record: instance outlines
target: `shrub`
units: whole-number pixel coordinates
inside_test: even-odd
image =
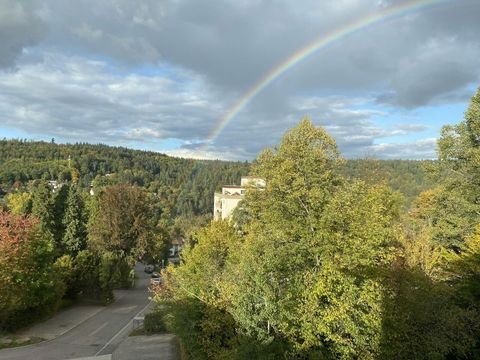
[[[165,314],[161,311],[157,310],[157,311],[152,312],[145,315],[144,322],[144,329],[147,334],[162,333],[166,332],[166,327],[163,318]]]

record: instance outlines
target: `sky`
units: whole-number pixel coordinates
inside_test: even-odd
[[[415,1],[395,0],[137,0],[42,0],[0,0],[0,138],[17,138],[50,141],[53,137],[57,143],[90,142],[155,151],[182,157],[234,160],[253,160],[261,149],[277,145],[285,131],[294,127],[305,115],[335,138],[343,155],[348,158],[431,159],[436,157],[436,141],[442,126],[460,122],[471,98],[480,84],[480,0],[446,0],[412,8],[383,19],[381,14]],[[235,106],[274,69],[311,43],[375,16],[380,20],[350,31],[287,68],[235,112]]]

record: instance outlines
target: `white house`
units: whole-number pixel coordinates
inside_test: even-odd
[[[214,219],[217,220],[221,219],[223,220],[227,219],[231,216],[233,211],[244,196],[248,187],[263,188],[266,184],[265,180],[261,178],[249,176],[241,177],[241,185],[227,185],[222,187],[222,193],[214,193]]]

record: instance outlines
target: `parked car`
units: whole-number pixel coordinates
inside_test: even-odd
[[[153,272],[151,276],[150,283],[152,285],[159,285],[163,282],[162,281],[160,274],[157,272]]]

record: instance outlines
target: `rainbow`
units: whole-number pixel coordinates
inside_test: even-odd
[[[283,74],[293,67],[297,65],[313,54],[331,44],[342,39],[351,34],[359,31],[383,21],[415,11],[438,4],[449,2],[451,0],[410,0],[399,5],[386,8],[381,11],[374,14],[357,20],[343,27],[335,29],[329,33],[321,35],[308,45],[302,48],[281,62],[275,67],[267,73],[256,83],[246,91],[243,95],[228,111],[225,115],[218,123],[208,137],[203,148],[205,152],[222,131],[232,120],[241,111],[263,90]]]

